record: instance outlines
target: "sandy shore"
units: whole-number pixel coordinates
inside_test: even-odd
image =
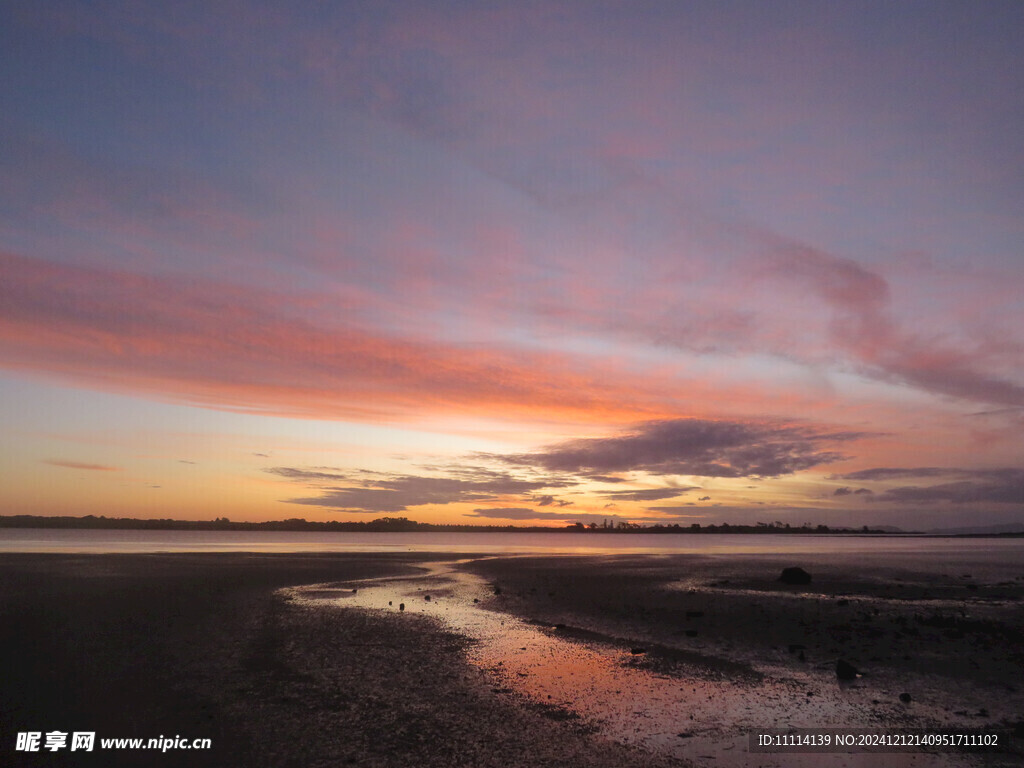
[[[740,744],[738,737],[756,727],[898,727],[948,732],[969,729],[1014,734],[1016,745],[1005,755],[960,755],[950,759],[912,763],[889,756],[895,764],[1024,765],[1024,564],[994,567],[983,562],[924,562],[909,556],[897,560],[832,554],[781,558],[765,555],[482,559],[466,566],[495,587],[485,605],[545,628],[555,637],[642,651],[632,664],[694,684],[692,695],[674,702],[681,722],[692,717],[698,725],[685,730],[710,742]],[[778,580],[783,567],[803,565],[813,576],[811,585],[787,585]],[[855,680],[839,680],[835,669],[840,659],[859,670]],[[746,764],[748,760],[720,754],[717,763]],[[859,764],[882,764],[881,756],[870,755]]]
[[[607,741],[564,712],[514,696],[495,693],[493,680],[465,661],[465,640],[421,616],[295,605],[273,591],[289,585],[365,579],[414,571],[413,565],[435,556],[399,555],[210,555],[5,555],[0,558],[0,762],[5,765],[344,766],[591,766],[604,768],[677,764]],[[182,736],[213,739],[210,752],[15,752],[17,731],[95,731],[98,737]]]
[[[478,645],[419,610],[429,604],[417,582],[383,582],[409,600],[408,610],[354,608],[353,588],[370,594],[381,576],[413,577],[446,555],[313,555],[178,554],[174,555],[0,555],[0,741],[3,765],[362,766],[534,766],[788,765],[742,752],[743,734],[753,725],[985,728],[1021,734],[1024,573],[985,571],[983,564],[950,563],[946,573],[907,562],[898,570],[830,559],[801,558],[815,580],[807,586],[780,585],[776,576],[793,558],[676,556],[478,559],[461,565],[485,587],[459,609],[520,617],[552,642],[584,649],[611,648],[630,666],[687,695],[674,703],[668,738],[701,745],[692,754],[670,749],[653,753],[603,728],[581,693],[575,700],[519,684],[536,676],[533,668],[474,664]],[[213,739],[210,752],[14,752],[17,731],[95,731],[98,737],[184,737]],[[1017,747],[1009,753],[934,762],[927,756],[870,756],[870,765],[1014,765],[1023,762]],[[324,583],[312,602],[293,599],[283,587]],[[855,681],[837,681],[834,665],[841,657],[862,671]],[[645,704],[628,685],[621,694],[639,719]],[[435,609],[457,599],[455,592],[433,587]]]

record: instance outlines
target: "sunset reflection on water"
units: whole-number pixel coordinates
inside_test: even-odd
[[[780,723],[797,727],[844,726],[867,719],[861,705],[836,687],[809,695],[810,679],[767,679],[750,670],[750,675],[725,673],[711,662],[706,666],[669,659],[657,649],[646,649],[572,627],[535,624],[483,607],[493,594],[493,588],[481,577],[458,569],[459,562],[425,564],[425,574],[342,585],[314,585],[283,590],[291,598],[308,604],[330,601],[339,606],[395,611],[403,604],[406,612],[430,615],[473,641],[467,649],[467,660],[491,676],[494,695],[520,695],[542,706],[553,719],[571,719],[605,737],[646,749],[693,759],[714,757],[716,765],[746,765],[748,732]],[[760,765],[857,765],[864,755],[765,755],[759,755]],[[872,755],[872,765],[885,765],[899,755]],[[359,588],[339,593],[339,586]]]

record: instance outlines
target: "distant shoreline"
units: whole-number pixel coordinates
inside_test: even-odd
[[[596,535],[609,534],[718,534],[835,535],[839,536],[862,535],[904,537],[911,536],[962,538],[1024,538],[1024,531],[994,532],[933,532],[890,530],[878,528],[831,528],[825,525],[793,527],[773,524],[735,525],[726,523],[715,525],[668,526],[656,525],[650,526],[628,525],[613,527],[570,525],[562,527],[534,526],[492,526],[422,523],[404,518],[383,518],[367,522],[309,521],[302,519],[289,519],[281,521],[251,522],[231,521],[226,518],[219,518],[211,521],[162,519],[113,518],[102,516],[58,516],[15,515],[0,517],[0,528],[23,529],[146,530],[309,532],[425,533],[430,532],[459,533],[579,533]]]

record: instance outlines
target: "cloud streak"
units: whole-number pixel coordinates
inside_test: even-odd
[[[79,470],[100,471],[118,471],[117,467],[110,466],[91,463],[54,459],[41,460],[43,463],[59,467]]]
[[[904,486],[888,489],[876,497],[879,502],[893,502],[899,504],[945,503],[952,504],[971,504],[984,503],[1024,505],[1024,470],[1016,468],[1002,468],[986,470],[960,470],[953,473],[963,476],[967,479],[926,486]]]
[[[656,501],[679,497],[693,490],[699,490],[698,486],[687,486],[689,487],[671,488],[643,489],[628,491],[612,491],[601,493],[600,497],[620,501]]]
[[[289,503],[329,508],[364,513],[388,513],[405,511],[410,507],[496,500],[503,496],[523,495],[560,484],[555,479],[525,480],[506,473],[479,468],[475,469],[462,468],[459,476],[438,477],[434,476],[371,474],[357,483],[343,486],[320,486],[320,495],[285,499]],[[295,468],[275,467],[265,471],[292,480],[317,483],[339,479],[357,481],[356,477]]]
[[[40,370],[90,386],[151,393],[164,398],[241,411],[324,418],[373,419],[408,417],[429,412],[548,414],[583,420],[622,419],[674,407],[653,381],[647,392],[629,385],[633,377],[583,362],[576,368],[561,355],[403,339],[365,330],[356,321],[327,327],[296,317],[288,296],[222,284],[57,264],[0,253],[0,364],[10,369]]]

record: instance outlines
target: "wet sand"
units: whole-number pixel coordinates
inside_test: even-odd
[[[671,703],[685,738],[672,754],[715,756],[714,765],[1016,765],[1024,763],[1024,564],[903,556],[896,559],[833,553],[827,557],[763,555],[483,559],[466,565],[495,588],[485,605],[545,628],[553,637],[640,651],[628,664],[684,683]],[[880,755],[739,755],[746,733],[764,727],[914,728],[948,732],[966,729],[1016,734],[1016,745],[1008,754]],[[783,568],[797,564],[813,574],[809,585],[787,585],[778,580]],[[856,680],[839,681],[835,669],[840,658],[860,672]]]
[[[563,711],[508,693],[498,693],[493,679],[466,661],[467,641],[425,616],[300,605],[275,591],[291,585],[357,580],[415,572],[413,566],[436,557],[419,555],[2,555],[0,565],[0,765],[203,766],[445,766],[574,766],[602,768],[678,765],[609,741]],[[182,736],[213,739],[210,752],[14,752],[17,731],[96,731],[98,737]]]
[[[746,732],[754,726],[857,727],[869,724],[1021,730],[1024,571],[987,570],[984,563],[949,563],[946,571],[907,560],[899,570],[867,563],[757,556],[695,557],[482,558],[444,567],[445,555],[8,555],[0,556],[0,684],[2,763],[15,765],[474,766],[845,765],[1018,765],[1021,751],[1001,754],[825,756],[755,755],[745,752]],[[17,730],[95,730],[99,736],[183,736],[212,738],[210,753],[14,753]],[[797,564],[815,574],[811,586],[786,586],[776,580],[781,567]],[[840,682],[835,677],[836,658],[844,658],[864,673],[856,681]],[[609,716],[607,682],[618,689],[624,716]]]

